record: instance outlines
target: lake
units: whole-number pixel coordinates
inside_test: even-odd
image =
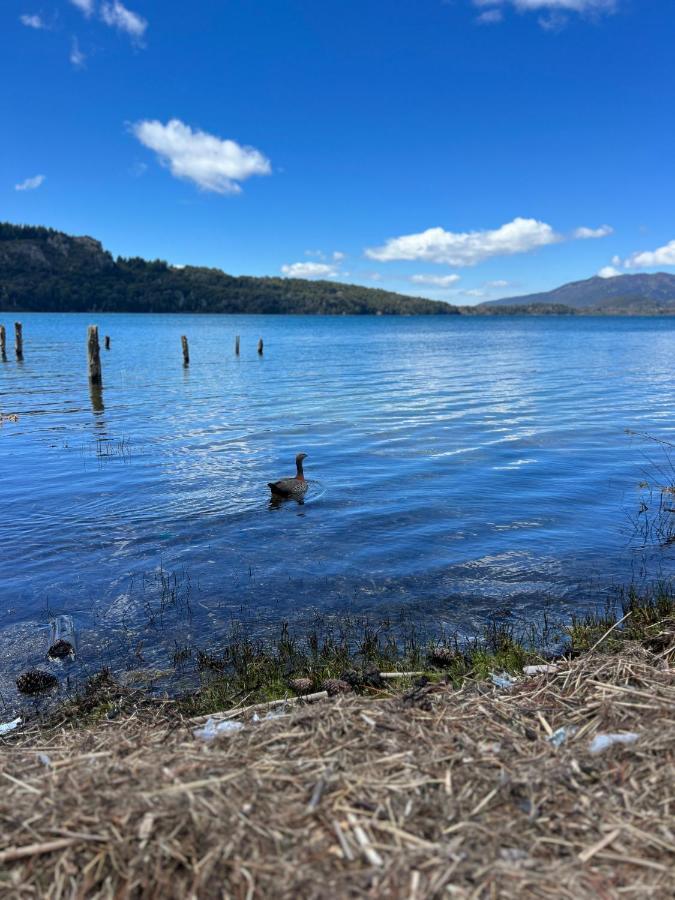
[[[11,696],[17,670],[43,662],[51,625],[57,616],[71,616],[78,636],[78,668],[165,666],[176,646],[212,648],[238,624],[249,634],[269,634],[285,619],[298,629],[339,614],[412,622],[426,633],[475,632],[493,615],[523,620],[542,615],[569,616],[632,582],[641,585],[674,574],[675,550],[644,542],[633,524],[641,496],[640,481],[657,478],[664,448],[626,429],[675,442],[675,318],[392,318],[23,314],[24,360],[0,362],[0,411],[20,418],[0,426],[1,498],[3,697]],[[306,503],[270,506],[267,482],[293,473],[296,452],[308,453],[304,471],[312,481]],[[102,353],[104,386],[100,397],[88,389],[85,348],[86,328],[93,321],[112,339],[111,351]],[[190,337],[191,366],[183,369],[180,334]],[[241,334],[241,356],[234,357],[234,335]],[[265,339],[264,357],[255,352],[259,335]],[[0,314],[9,332],[14,316]]]

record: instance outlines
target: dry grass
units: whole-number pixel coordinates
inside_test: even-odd
[[[289,707],[286,715],[256,723],[243,713],[244,730],[206,744],[193,736],[194,723],[178,715],[176,703],[118,704],[119,716],[85,728],[62,719],[0,741],[0,845],[0,895],[21,898],[348,898],[352,897],[423,898],[670,898],[675,877],[675,684],[669,667],[673,649],[654,653],[628,644],[615,655],[590,654],[562,664],[559,672],[521,679],[510,692],[468,681],[460,689],[433,683],[401,693],[378,692]],[[592,756],[588,744],[597,732],[638,732],[639,741]],[[572,724],[580,729],[557,750],[548,739],[553,730]]]

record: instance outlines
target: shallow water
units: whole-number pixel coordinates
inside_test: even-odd
[[[2,588],[0,634],[8,672],[41,661],[54,615],[69,614],[77,625],[80,662],[93,665],[102,659],[118,667],[165,665],[175,643],[214,647],[235,621],[261,632],[286,618],[303,625],[315,614],[340,611],[408,617],[430,630],[479,627],[491,613],[529,616],[544,609],[564,616],[620,585],[672,575],[674,550],[644,547],[629,521],[638,509],[640,483],[663,458],[657,445],[626,433],[626,429],[675,440],[675,318],[354,318],[24,314],[25,362],[0,362],[0,412],[20,415],[0,428],[2,527]],[[307,453],[306,473],[313,481],[305,504],[270,505],[266,482],[293,473],[293,458],[300,449]],[[102,351],[105,385],[100,396],[90,394],[85,367],[86,326],[93,320],[113,339],[111,352]],[[180,336],[190,337],[191,368],[182,368]],[[235,333],[242,335],[241,357],[233,356]],[[258,336],[265,338],[265,355],[255,353]]]

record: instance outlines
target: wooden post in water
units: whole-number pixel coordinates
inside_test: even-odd
[[[110,350],[110,336],[106,335],[104,339],[104,345],[106,350]]]
[[[258,354],[262,356],[263,354],[263,339],[259,338],[258,342],[257,349]]]
[[[89,325],[88,330],[87,346],[89,379],[92,385],[102,385],[102,378],[98,332],[98,326],[94,325]]]
[[[235,338],[235,355],[239,356],[240,354],[240,337],[238,334]]]
[[[6,331],[4,325],[0,324],[0,358],[2,361],[6,361]]]
[[[23,360],[23,349],[22,326],[21,322],[15,322],[15,352],[17,360]]]
[[[188,367],[190,362],[188,340],[184,334],[182,337],[181,335],[181,340],[183,356],[183,363],[185,367]]]

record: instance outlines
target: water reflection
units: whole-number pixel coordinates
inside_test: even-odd
[[[271,510],[278,509],[288,504],[294,504],[298,506],[302,506],[305,504],[305,500],[304,496],[293,496],[283,497],[279,495],[272,494],[267,507]]]
[[[89,384],[89,391],[92,410],[95,414],[100,414],[104,412],[105,408],[103,398],[103,387],[90,381]],[[99,419],[96,424],[100,424]]]

